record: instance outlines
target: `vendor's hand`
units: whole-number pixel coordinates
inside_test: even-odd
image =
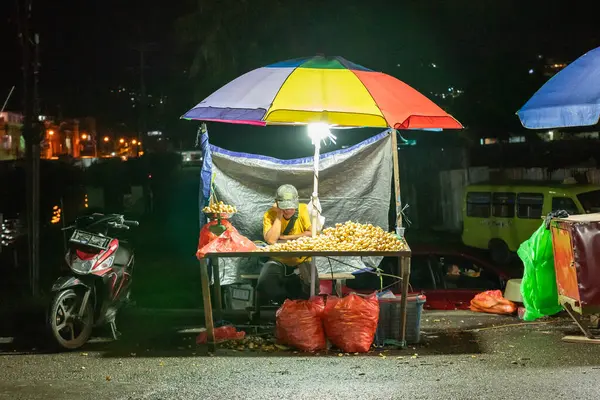
[[[277,203],[274,203],[272,207],[272,208],[276,213],[276,218],[278,219],[282,219],[283,217],[283,210],[278,207]]]

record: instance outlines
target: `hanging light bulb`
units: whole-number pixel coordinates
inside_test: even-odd
[[[331,132],[328,125],[324,123],[312,123],[308,125],[308,135],[311,139],[313,145],[316,145],[328,138],[334,143],[336,138]]]

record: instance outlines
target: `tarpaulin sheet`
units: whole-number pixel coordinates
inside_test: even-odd
[[[313,157],[288,160],[282,160],[264,156],[229,151],[209,144],[208,133],[204,133],[200,141],[203,153],[203,163],[201,177],[200,210],[207,204],[210,193],[211,176],[215,173],[215,192],[218,200],[237,207],[238,212],[230,220],[241,234],[252,240],[263,240],[262,229],[263,214],[273,205],[276,189],[283,184],[292,184],[298,189],[301,202],[309,203],[313,187]],[[327,153],[321,154],[319,168],[319,199],[326,219],[325,227],[350,220],[362,223],[371,223],[388,231],[388,223],[391,193],[392,165],[391,136],[386,131],[351,147]],[[257,260],[222,258],[220,262],[220,282],[225,285],[240,281],[240,275],[258,273],[262,264]],[[331,265],[326,258],[321,257],[316,260],[319,273],[338,272],[352,272],[379,264],[381,257],[349,257],[340,259],[354,268],[332,260]],[[201,226],[206,222],[201,212]]]

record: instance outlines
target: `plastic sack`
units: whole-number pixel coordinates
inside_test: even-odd
[[[204,258],[208,253],[229,252],[251,252],[257,249],[257,246],[247,238],[242,235],[232,226],[222,234],[220,236],[198,250],[196,254],[198,259]]]
[[[277,339],[280,344],[288,345],[304,351],[311,352],[326,349],[326,339],[322,319],[325,306],[322,297],[314,297],[309,300],[286,300],[276,313],[276,335]]]
[[[524,321],[532,321],[542,317],[553,315],[561,311],[562,309],[559,303],[555,271],[551,232],[546,227],[544,222],[541,225],[528,240],[521,244],[517,252],[523,263],[524,267],[524,274],[521,285],[521,293],[525,309],[523,317]]]
[[[198,245],[198,249],[202,248],[219,237],[210,231],[210,227],[218,224],[218,220],[212,220],[204,225],[200,232],[199,242]],[[221,220],[221,224],[228,230],[234,227],[232,225],[228,220]]]
[[[355,294],[351,294],[343,298],[332,297],[328,298],[324,315],[324,325],[327,338],[337,347],[345,352],[367,352],[372,345],[378,324],[379,316],[379,302],[375,294],[365,298]]]
[[[325,223],[325,218],[322,214],[322,208],[319,199],[317,198],[313,205],[313,200],[310,201],[307,206],[308,212],[311,222],[312,222],[313,214],[313,210],[315,207],[318,213],[317,220],[316,228],[317,226],[317,231],[321,231]]]
[[[504,298],[500,290],[490,290],[478,294],[470,301],[470,308],[472,311],[496,314],[513,314],[517,309],[516,305],[511,301]]]
[[[223,326],[221,327],[215,328],[214,332],[215,338],[215,342],[221,342],[229,340],[239,340],[244,339],[245,335],[245,331],[237,331],[234,326]],[[208,335],[206,330],[200,332],[196,339],[196,344],[206,344],[208,339]]]

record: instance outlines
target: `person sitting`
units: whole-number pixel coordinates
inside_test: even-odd
[[[295,299],[308,299],[310,295],[311,269],[310,258],[302,258],[288,257],[284,258],[272,257],[262,266],[257,285],[257,289],[262,299],[270,300],[279,304],[288,298]],[[297,190],[294,186],[287,184],[281,186],[277,189],[275,203],[263,216],[263,233],[264,239],[268,244],[272,244],[283,241],[292,240],[305,236],[311,236],[311,223],[307,204],[299,203]],[[319,283],[317,275],[315,285],[315,294],[319,292]]]

